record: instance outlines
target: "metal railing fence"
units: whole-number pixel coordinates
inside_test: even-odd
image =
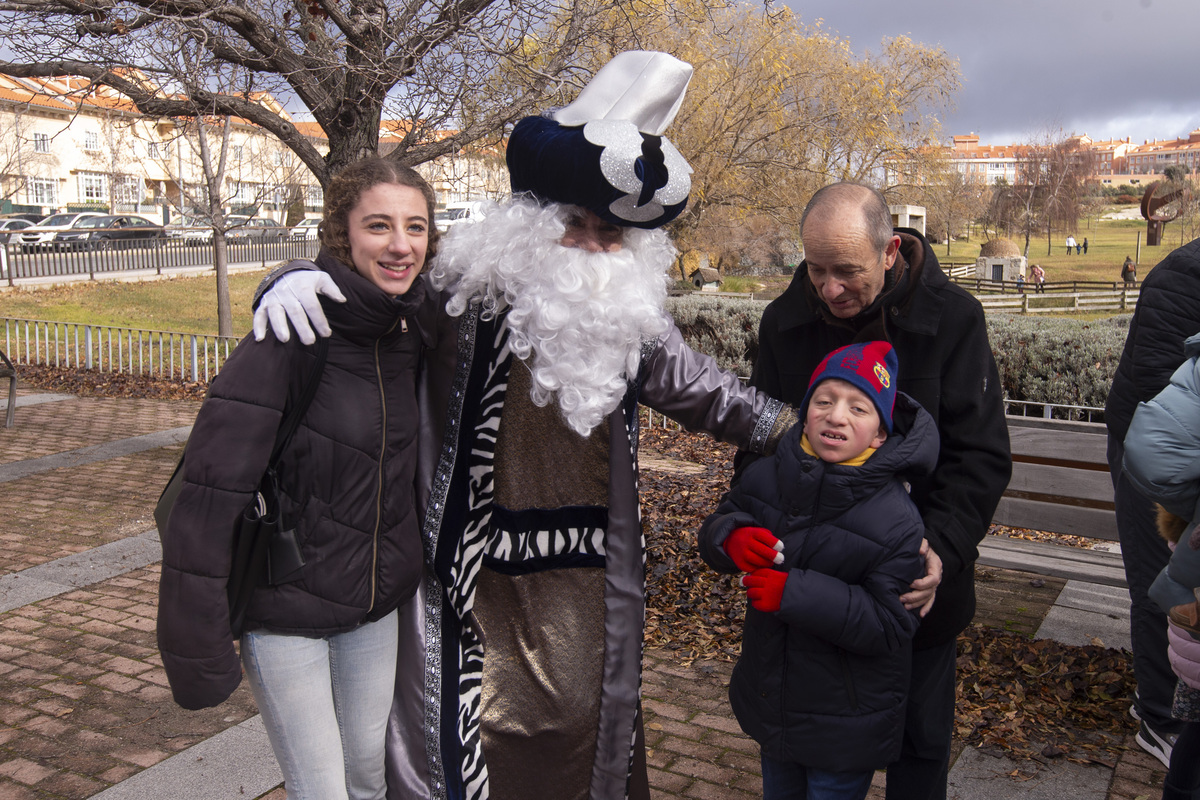
[[[135,271],[152,271],[161,275],[165,269],[188,267],[213,267],[213,247],[211,241],[170,238],[153,239],[109,242],[105,248],[84,249],[59,247],[49,244],[29,245],[10,240],[0,248],[0,278],[13,286],[17,280],[87,275],[91,278],[108,273]],[[260,263],[265,269],[267,264],[299,258],[314,258],[320,246],[315,239],[291,238],[280,235],[274,238],[240,238],[227,240],[227,259],[230,264]]]
[[[1006,398],[1004,402],[1006,415],[1016,417],[1035,417],[1044,419],[1067,420],[1091,422],[1104,422],[1104,408],[1023,400],[1014,400]]]
[[[4,325],[4,350],[15,363],[86,369],[206,383],[214,377],[240,339],[231,337],[37,320],[1,318]]]

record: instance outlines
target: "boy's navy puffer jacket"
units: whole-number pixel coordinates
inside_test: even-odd
[[[770,758],[830,771],[866,771],[883,767],[899,756],[911,659],[911,641],[919,623],[917,615],[906,610],[898,599],[925,570],[919,551],[925,527],[900,478],[929,473],[937,462],[938,436],[931,416],[906,394],[898,393],[893,417],[895,431],[869,460],[857,467],[829,464],[805,453],[800,446],[801,424],[786,434],[774,456],[751,462],[700,531],[701,554],[709,565],[726,572],[738,571],[721,546],[733,528],[751,525],[767,528],[783,541],[787,580],[779,612],[765,613],[748,606],[741,654],[730,684],[730,701],[739,723]]]

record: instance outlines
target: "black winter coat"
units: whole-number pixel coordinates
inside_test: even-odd
[[[914,230],[896,229],[902,240],[900,256],[879,299],[851,321],[829,316],[807,277],[807,267],[803,262],[787,290],[764,310],[760,326],[759,347],[750,383],[774,397],[799,406],[818,362],[831,351],[854,342],[885,340],[892,344],[898,358],[899,390],[913,397],[933,418],[941,441],[937,466],[930,477],[913,480],[911,495],[924,520],[926,538],[943,563],[943,577],[930,613],[922,621],[913,645],[918,650],[951,642],[970,622],[975,612],[974,560],[1011,473],[1011,456],[1003,406],[1003,391],[987,336],[983,309],[969,293],[948,281],[926,240]],[[898,281],[894,276],[906,266]]]
[[[387,615],[414,594],[424,568],[415,487],[417,428],[416,376],[423,349],[422,333],[437,299],[426,300],[421,278],[405,296],[393,298],[324,252],[317,262],[340,287],[349,302],[324,305],[333,331],[318,391],[280,461],[281,514],[294,524],[306,563],[297,580],[256,589],[247,612],[245,628],[316,637],[344,632]],[[241,667],[232,641],[225,587],[230,568],[233,525],[259,485],[286,407],[297,400],[314,369],[314,348],[298,342],[244,339],[218,374],[198,415],[186,449],[183,485],[167,525],[160,590],[157,640],[175,700],[186,709],[213,706],[227,698],[240,681]]]
[[[1172,252],[1148,272],[1140,288],[1139,298],[1106,403],[1105,418],[1110,440],[1110,459],[1112,446],[1123,443],[1138,403],[1149,401],[1168,384],[1172,374],[1185,359],[1184,340],[1200,331],[1200,239],[1196,239]]]
[[[724,571],[737,571],[721,545],[734,528],[749,525],[765,526],[783,541],[787,579],[779,612],[764,613],[748,607],[741,653],[731,680],[730,702],[741,727],[774,759],[832,771],[866,771],[884,767],[899,757],[911,662],[911,640],[918,626],[918,615],[905,609],[899,598],[925,570],[919,551],[925,527],[898,474],[915,477],[933,470],[939,441],[931,417],[909,397],[898,393],[894,415],[895,431],[869,460],[857,467],[827,463],[802,451],[800,423],[785,435],[774,456],[749,463],[715,512],[701,527],[701,554],[710,565]]]

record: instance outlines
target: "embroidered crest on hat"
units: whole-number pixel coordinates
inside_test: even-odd
[[[863,391],[873,402],[888,433],[893,431],[893,414],[896,392],[894,382],[898,364],[897,356],[889,343],[882,341],[870,341],[845,346],[828,354],[819,364],[813,374],[806,394],[800,407],[800,416],[804,417],[815,387],[822,381],[833,378],[845,381]]]

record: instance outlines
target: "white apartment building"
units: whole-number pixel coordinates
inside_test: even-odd
[[[207,203],[196,120],[144,119],[124,96],[107,87],[93,87],[78,77],[23,79],[0,75],[0,213],[27,212],[47,214],[62,210],[100,210],[115,213],[138,213],[166,221]],[[319,183],[294,153],[268,133],[242,119],[231,117],[224,182],[220,192],[226,212],[253,214],[284,223],[290,204],[302,204],[305,216],[320,216],[324,196]],[[489,150],[476,154],[458,153],[418,168],[432,182],[441,202],[499,196],[508,188],[502,158]],[[222,142],[223,119],[207,119],[203,123],[214,160]],[[319,150],[325,150],[325,138],[316,123],[294,122]],[[291,118],[273,97],[264,93],[255,99],[291,122]],[[386,128],[380,142],[386,152],[388,139]]]

